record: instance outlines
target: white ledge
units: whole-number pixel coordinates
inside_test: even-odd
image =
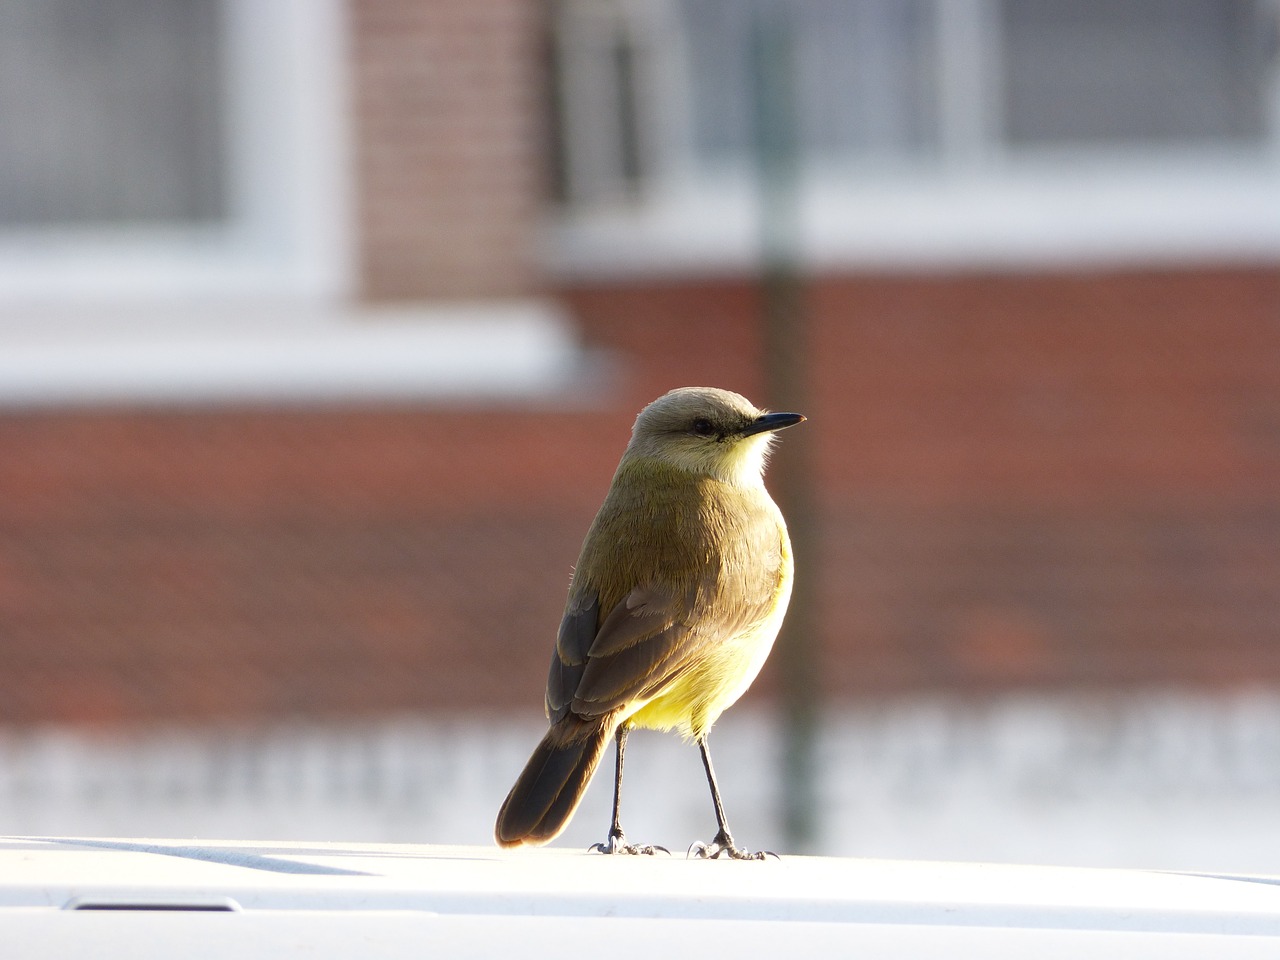
[[[1047,161],[970,172],[868,171],[863,175],[813,170],[796,185],[792,223],[773,227],[789,232],[798,264],[811,271],[1040,269],[1274,261],[1280,252],[1280,174],[1272,157],[1255,161],[1194,158],[1160,164],[1118,159],[1106,165]],[[547,267],[565,277],[637,277],[755,269],[761,258],[758,190],[749,178],[729,175],[714,180],[672,184],[645,201],[628,205],[585,206],[547,219]]]
[[[227,308],[177,307],[126,315],[119,308],[56,314],[27,313],[0,317],[0,408],[82,405],[162,405],[448,400],[487,398],[524,399],[579,392],[595,363],[579,346],[569,320],[554,303],[537,299],[506,302],[300,310],[296,307],[260,306],[231,313]]]
[[[285,944],[307,947],[307,956],[479,956],[564,957],[567,943],[608,942],[610,957],[651,957],[655,946],[675,957],[718,955],[776,957],[801,947],[810,955],[917,956],[1263,957],[1280,948],[1280,886],[1275,878],[1222,877],[1123,870],[791,857],[749,863],[692,861],[681,856],[613,857],[566,850],[500,851],[492,847],[36,838],[0,839],[0,921],[13,956],[79,956],[92,945],[95,956],[268,956]]]

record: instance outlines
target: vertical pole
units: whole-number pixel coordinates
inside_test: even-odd
[[[803,284],[799,267],[798,138],[794,83],[794,50],[789,3],[757,4],[752,31],[754,124],[760,230],[762,315],[766,404],[804,413],[810,409],[807,381],[807,335]],[[770,484],[789,525],[797,569],[790,608],[775,651],[780,672],[783,721],[782,792],[784,837],[789,851],[809,852],[817,833],[814,743],[818,719],[818,696],[815,634],[818,555],[810,451],[812,426],[785,434],[786,455],[776,458]]]

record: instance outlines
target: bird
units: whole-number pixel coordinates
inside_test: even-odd
[[[572,575],[547,679],[545,706],[549,727],[500,808],[493,835],[503,848],[547,844],[566,829],[612,738],[616,747],[612,822],[606,840],[590,849],[609,854],[651,854],[667,848],[629,843],[619,817],[625,749],[631,728],[674,730],[698,745],[719,829],[711,841],[692,844],[690,857],[762,860],[766,852],[749,852],[735,844],[726,818],[708,746],[708,734],[716,719],[746,691],[764,665],[783,620],[791,593],[794,564],[786,525],[762,478],[776,432],[806,420],[800,413],[767,413],[736,392],[710,387],[681,387],[667,393],[641,409],[603,503],[589,529]]]

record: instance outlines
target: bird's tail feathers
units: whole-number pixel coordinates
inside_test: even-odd
[[[536,748],[499,811],[495,829],[495,839],[499,846],[541,845],[550,842],[565,829],[577,808],[609,742],[618,726],[614,716],[584,719],[570,715],[552,726]]]

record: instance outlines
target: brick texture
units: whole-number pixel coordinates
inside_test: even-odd
[[[546,191],[545,146],[541,121],[544,101],[543,5],[532,0],[486,0],[476,3],[411,0],[350,0],[354,133],[357,155],[355,194],[359,199],[358,236],[363,294],[367,299],[525,295],[538,285],[533,231]]]
[[[578,287],[561,291],[589,344],[612,351],[621,375],[591,408],[436,407],[291,410],[91,411],[0,415],[0,722],[239,718],[510,708],[536,711],[571,566],[640,405],[676,384],[717,384],[764,400],[758,292],[745,280]],[[1026,687],[1280,682],[1280,269],[1254,268],[1021,275],[826,277],[810,288],[809,424],[785,436],[777,467],[807,441],[819,500],[819,537],[798,555],[798,574],[816,585],[818,674],[830,699],[925,690],[973,692]],[[773,663],[749,697],[769,697],[777,683]]]

